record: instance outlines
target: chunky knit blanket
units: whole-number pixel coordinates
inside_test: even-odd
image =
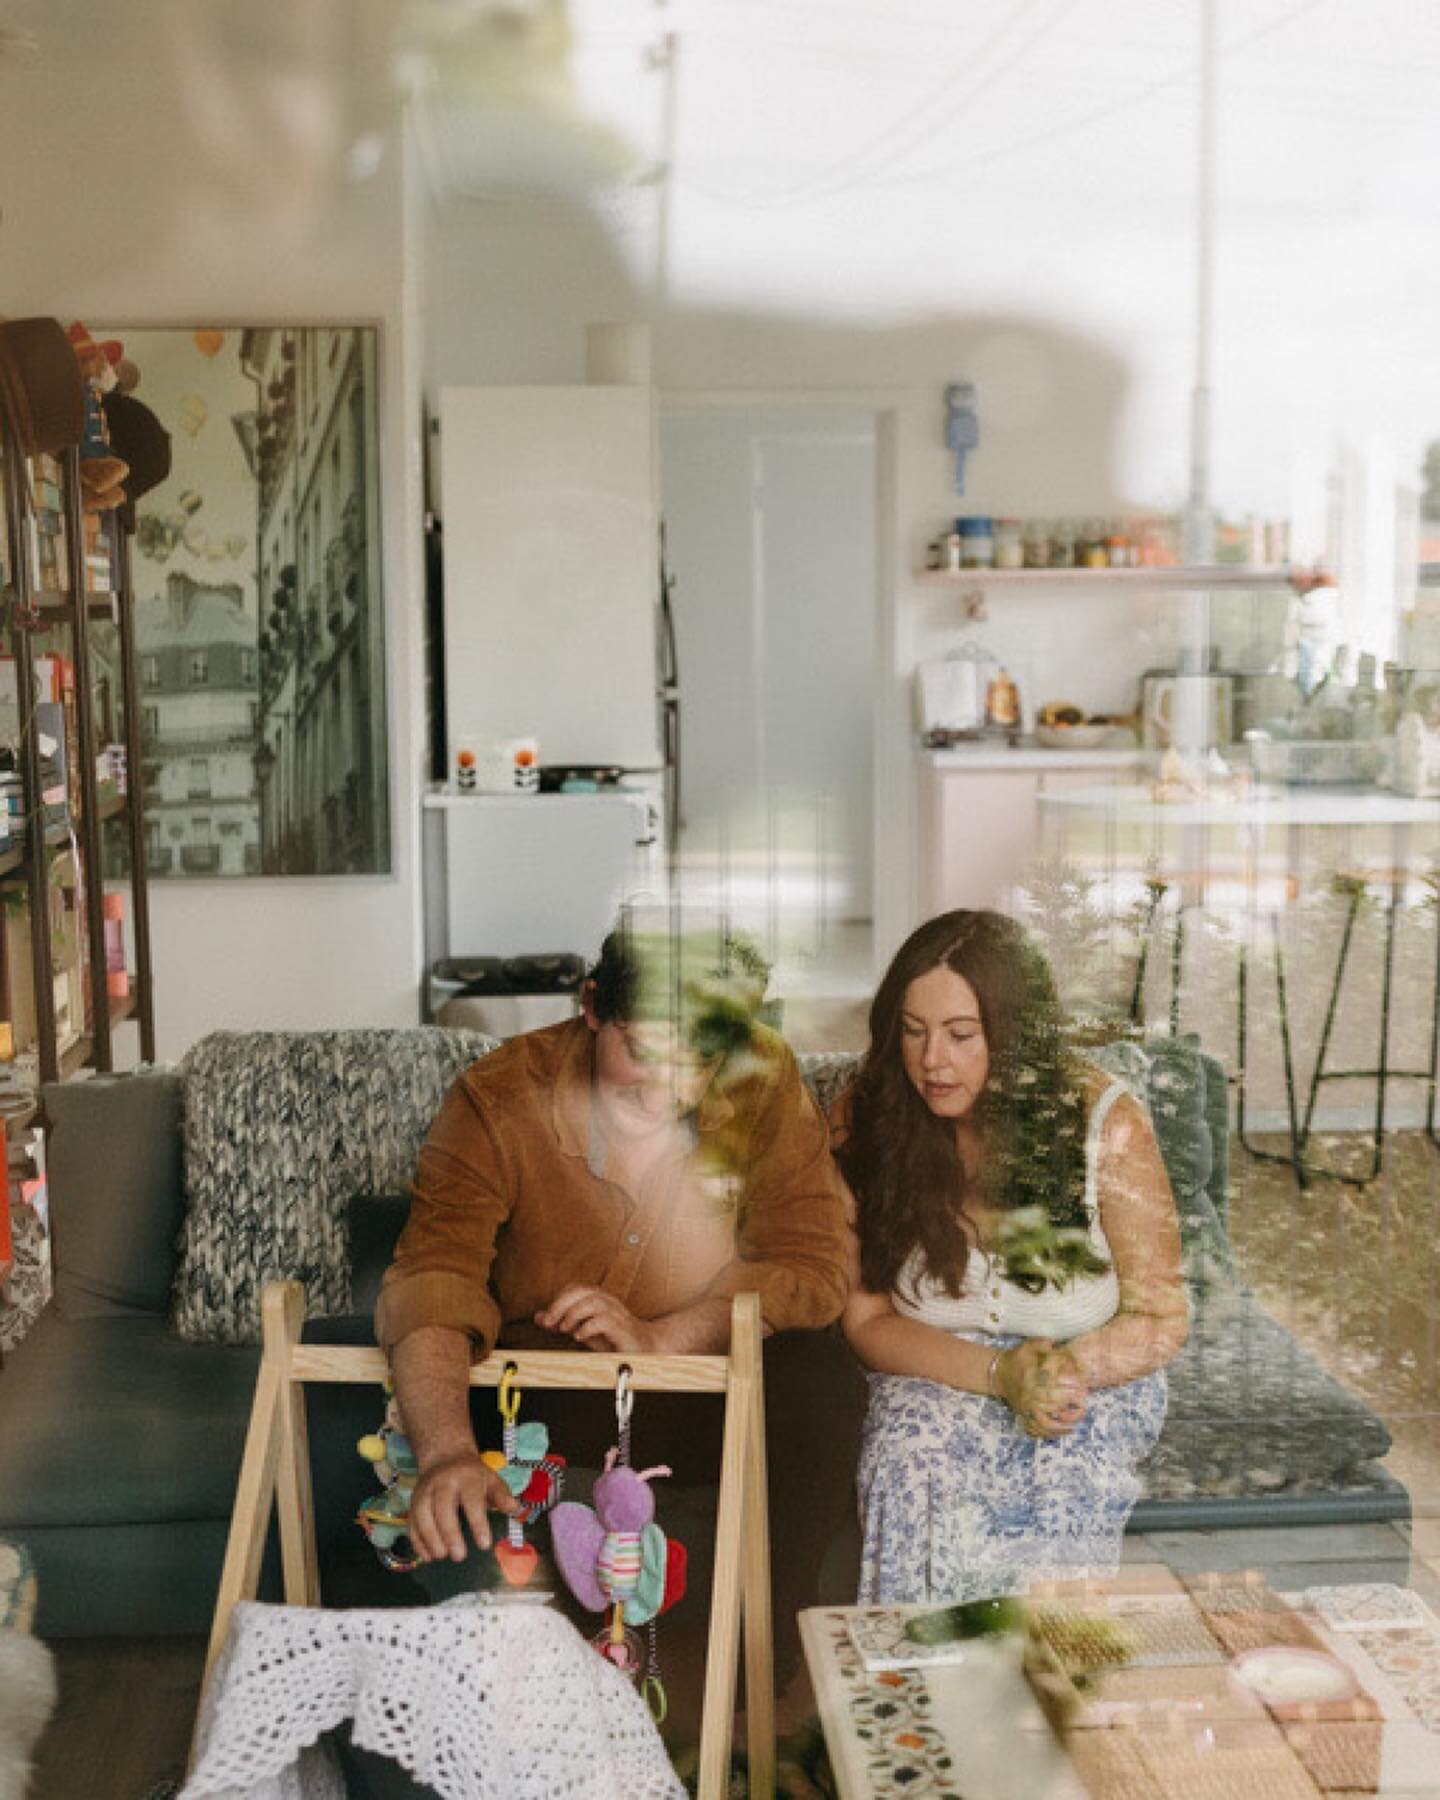
[[[269,1280],[303,1281],[312,1317],[350,1312],[347,1207],[356,1196],[398,1194],[408,1191],[418,1152],[450,1086],[465,1067],[495,1047],[495,1040],[477,1032],[418,1027],[314,1032],[216,1033],[201,1040],[181,1062],[187,1210],[173,1299],[173,1323],[180,1336],[195,1342],[254,1343],[260,1338],[260,1294]]]

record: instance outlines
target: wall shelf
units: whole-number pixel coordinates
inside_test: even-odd
[[[1080,589],[1109,586],[1144,589],[1217,590],[1246,590],[1289,587],[1292,571],[1287,567],[1228,565],[1196,567],[1054,568],[930,570],[917,571],[914,578],[918,585],[962,590],[1051,587],[1061,589]]]

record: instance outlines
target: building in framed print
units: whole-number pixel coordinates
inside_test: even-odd
[[[390,870],[383,599],[379,542],[376,332],[363,326],[279,326],[120,331],[125,356],[139,372],[138,393],[172,433],[172,470],[138,507],[133,564],[143,695],[144,783],[151,874],[158,877],[374,874]]]

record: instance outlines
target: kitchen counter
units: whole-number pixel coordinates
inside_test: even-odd
[[[1144,768],[1155,764],[1155,754],[1134,745],[1088,749],[1048,749],[1026,739],[1017,748],[1001,743],[978,742],[964,744],[945,749],[919,748],[922,765],[935,771],[1014,770],[1105,770],[1113,768]]]
[[[924,912],[931,916],[955,907],[1009,909],[1017,889],[1028,881],[1041,854],[1040,800],[1077,787],[1089,792],[1111,785],[1138,783],[1155,765],[1155,754],[1133,745],[1091,749],[1046,749],[1027,739],[1014,749],[1002,742],[967,743],[946,749],[918,748],[919,901]]]

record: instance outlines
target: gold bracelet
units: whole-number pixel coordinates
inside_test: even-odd
[[[987,1371],[987,1392],[989,1396],[998,1400],[1002,1398],[999,1392],[996,1380],[1000,1360],[1004,1353],[1003,1349],[997,1349],[992,1355]]]

